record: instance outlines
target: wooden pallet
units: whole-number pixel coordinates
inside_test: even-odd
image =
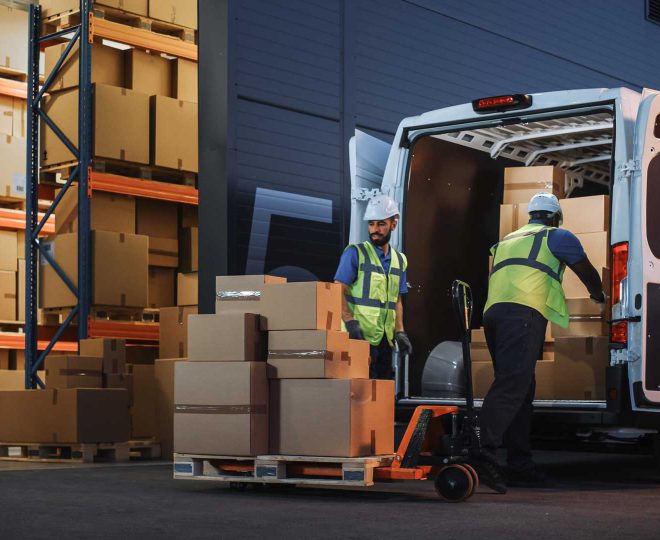
[[[98,320],[125,322],[143,322],[150,323],[159,322],[159,308],[128,308],[112,306],[91,306],[89,309],[89,314],[93,319]],[[48,308],[43,310],[43,320],[45,325],[56,326],[62,324],[66,318],[71,313],[72,308]],[[77,320],[77,316],[72,322],[74,325]]]
[[[156,181],[189,186],[196,186],[197,180],[197,174],[193,172],[170,169],[148,165],[103,158],[94,158],[92,162],[92,170],[99,172],[130,177],[135,179]],[[41,168],[41,181],[53,184],[64,184],[78,164],[74,161],[50,165]]]
[[[124,11],[119,9],[106,6],[94,5],[93,14],[95,18],[103,19],[114,22],[168,36],[192,43],[197,43],[197,31],[183,26]],[[43,23],[45,32],[54,32],[80,24],[80,10],[76,9],[47,17]]]
[[[189,454],[174,454],[174,479],[183,479],[247,483],[354,486],[370,486],[374,484],[374,469],[381,466],[388,466],[392,463],[393,456],[374,456],[353,458],[268,455],[253,457],[217,456]]]
[[[119,443],[81,443],[75,444],[53,443],[0,443],[0,461],[18,461],[56,463],[128,462],[132,459],[159,459],[161,454],[160,444],[154,441],[146,440],[139,440]]]
[[[13,332],[17,333],[22,334],[24,333],[25,325],[25,321],[18,321],[0,320],[0,332]]]

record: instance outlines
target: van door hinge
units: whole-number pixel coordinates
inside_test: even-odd
[[[638,361],[641,357],[637,352],[626,349],[614,349],[610,351],[610,365],[614,366],[617,365],[621,365]]]
[[[358,201],[368,201],[377,196],[383,194],[379,189],[356,188],[351,191],[351,199]]]
[[[636,172],[641,171],[641,166],[639,160],[629,160],[617,166],[617,176],[627,178],[631,176]]]

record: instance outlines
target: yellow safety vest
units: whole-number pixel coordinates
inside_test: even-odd
[[[494,304],[509,302],[528,306],[538,311],[548,320],[564,328],[568,327],[569,317],[562,282],[565,266],[551,251],[548,246],[548,233],[555,228],[537,224],[529,224],[508,235],[491,249],[493,264],[489,280],[488,297],[484,313]]]

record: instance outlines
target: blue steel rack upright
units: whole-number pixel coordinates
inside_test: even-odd
[[[45,387],[43,383],[36,372],[43,366],[46,357],[74,319],[78,317],[78,339],[87,338],[87,322],[91,296],[90,225],[90,203],[88,195],[88,172],[91,161],[92,113],[91,56],[90,27],[91,0],[80,0],[80,24],[46,35],[42,35],[41,6],[31,4],[29,8],[29,43],[27,103],[28,128],[26,174],[26,225],[25,350],[25,388]],[[77,287],[43,247],[38,237],[39,233],[68,189],[78,189],[78,266]],[[39,355],[37,344],[37,317],[38,289],[37,276],[38,254],[45,259],[76,297],[76,305],[57,329],[47,347]],[[44,97],[76,43],[78,44],[79,64],[78,108],[79,118],[77,148],[41,107]],[[49,127],[75,157],[76,165],[43,217],[39,219],[38,213],[39,173],[39,124],[41,120]],[[53,69],[46,77],[44,84],[39,88],[39,58],[41,46],[49,42],[56,42],[68,36],[70,40]],[[72,187],[74,180],[78,185]]]

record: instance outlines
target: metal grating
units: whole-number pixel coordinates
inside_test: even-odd
[[[660,0],[647,0],[646,5],[646,18],[651,21],[657,24],[660,24]]]

